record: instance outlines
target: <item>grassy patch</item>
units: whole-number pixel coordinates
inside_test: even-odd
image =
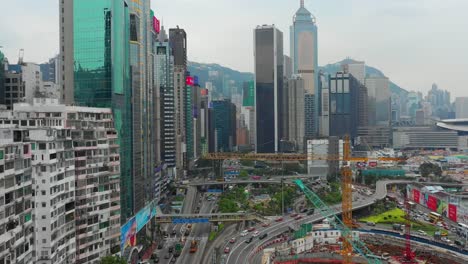
[[[184,197],[182,196],[176,196],[175,198],[174,196],[174,201],[180,202],[184,200]]]
[[[376,215],[363,218],[359,219],[361,222],[369,222],[380,223],[385,224],[385,223],[389,224],[396,223],[405,223],[405,212],[399,208],[395,208],[395,209],[390,210],[381,214]]]
[[[395,223],[404,224],[406,223],[405,212],[398,208],[393,209],[377,215],[366,217],[359,219],[359,221],[364,222],[373,222],[377,224],[386,224],[390,225]],[[435,232],[439,231],[443,234],[447,234],[447,231],[433,225],[419,222],[411,221],[412,231],[415,235],[418,230],[422,230],[426,232],[429,236],[433,236]]]
[[[224,224],[220,224],[218,227],[218,231],[211,231],[209,235],[209,241],[213,241],[217,236],[219,232],[220,233],[224,228]]]

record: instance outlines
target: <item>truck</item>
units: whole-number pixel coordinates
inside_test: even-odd
[[[182,245],[179,243],[178,242],[175,246],[174,257],[176,258],[180,256],[182,249]]]
[[[196,240],[192,240],[191,243],[190,247],[190,251],[188,252],[192,253],[196,253],[198,248],[198,244]]]

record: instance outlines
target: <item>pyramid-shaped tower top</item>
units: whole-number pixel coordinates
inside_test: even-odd
[[[315,17],[305,8],[304,4],[304,0],[300,0],[300,7],[294,16],[294,22],[311,22],[315,23]]]

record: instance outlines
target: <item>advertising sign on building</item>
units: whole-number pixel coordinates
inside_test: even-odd
[[[436,210],[437,212],[437,198],[433,196],[430,195],[428,196],[427,207],[430,209],[435,212]]]
[[[126,224],[121,227],[121,251],[123,252],[125,248],[130,247],[132,247],[136,245],[136,241],[137,225],[135,217],[132,217]]]
[[[457,222],[457,209],[456,205],[452,204],[449,204],[448,207],[448,215],[449,219],[455,222]]]
[[[194,84],[194,78],[191,76],[187,76],[186,79],[186,85],[189,86],[193,86]]]
[[[419,204],[420,202],[420,191],[416,189],[413,189],[413,200],[414,202]]]

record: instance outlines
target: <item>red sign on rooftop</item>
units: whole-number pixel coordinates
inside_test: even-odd
[[[193,86],[194,84],[194,78],[191,76],[187,76],[186,79],[186,85],[189,86]]]

